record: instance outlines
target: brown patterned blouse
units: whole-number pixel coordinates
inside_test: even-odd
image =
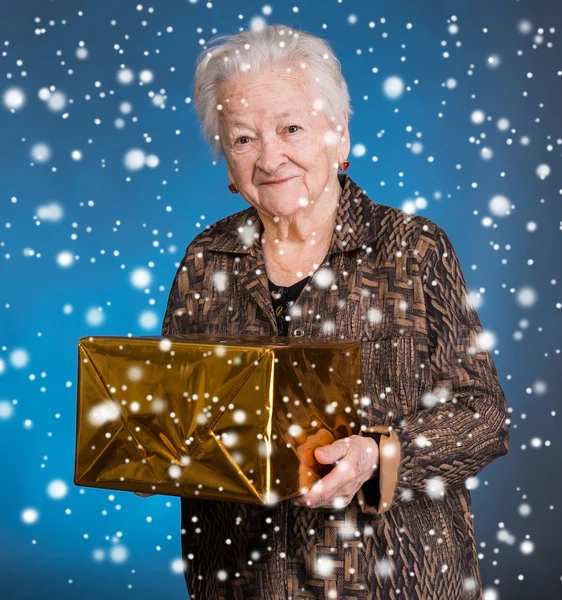
[[[469,299],[467,287],[456,253],[446,233],[429,219],[373,202],[347,174],[338,175],[342,190],[331,246],[324,260],[298,294],[285,330],[287,335],[362,341],[362,433],[380,433],[379,476],[366,482],[349,505],[341,509],[311,509],[283,501],[270,506],[181,498],[182,552],[186,564],[185,577],[191,600],[302,600],[344,598],[349,600],[482,599],[482,588],[467,480],[508,450],[510,412],[491,355],[481,344],[482,325]],[[265,267],[262,243],[263,225],[252,205],[211,225],[190,242],[172,283],[161,334],[206,333],[276,335],[280,331]]]

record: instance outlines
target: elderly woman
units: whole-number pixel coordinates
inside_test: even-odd
[[[182,546],[188,590],[191,600],[418,599],[481,599],[482,589],[467,481],[508,450],[509,411],[492,358],[482,343],[482,325],[469,299],[463,274],[448,235],[429,219],[373,202],[348,174],[350,100],[338,60],[325,40],[279,25],[226,37],[201,55],[196,68],[194,98],[204,134],[218,157],[225,156],[229,191],[241,195],[250,206],[215,223],[196,236],[188,246],[172,285],[161,334],[202,333],[303,336],[362,342],[362,432],[316,449],[315,459],[334,468],[305,495],[269,506],[181,498]]]

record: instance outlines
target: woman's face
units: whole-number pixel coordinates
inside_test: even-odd
[[[243,73],[220,87],[218,92],[220,138],[227,164],[229,180],[235,184],[246,201],[270,216],[290,216],[312,201],[318,201],[327,186],[339,185],[337,179],[338,163],[348,158],[350,146],[346,113],[340,117],[341,132],[336,131],[331,125],[320,105],[321,99],[308,77],[306,70],[295,66],[288,72],[286,66],[277,66],[258,73]],[[285,179],[282,183],[270,184],[266,183]],[[333,198],[333,192],[327,196]]]

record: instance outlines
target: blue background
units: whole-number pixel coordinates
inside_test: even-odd
[[[483,470],[472,496],[486,599],[562,598],[560,497],[562,464],[558,420],[561,361],[561,271],[562,187],[559,168],[562,145],[561,14],[558,1],[324,1],[268,2],[273,14],[263,16],[263,2],[214,0],[212,6],[180,0],[145,2],[2,0],[0,24],[0,97],[13,86],[26,92],[25,106],[12,112],[0,102],[0,449],[2,460],[0,503],[0,597],[8,599],[187,598],[181,568],[179,498],[159,496],[145,499],[129,494],[73,486],[77,360],[77,340],[85,335],[158,335],[171,282],[188,242],[208,224],[248,206],[242,198],[229,193],[224,160],[216,165],[200,134],[191,94],[195,58],[214,33],[235,33],[257,17],[319,34],[331,43],[341,61],[355,113],[350,122],[351,142],[367,147],[364,156],[351,155],[349,173],[375,202],[399,207],[419,195],[428,205],[417,211],[445,229],[454,244],[471,291],[482,291],[479,313],[483,326],[497,337],[494,358],[513,415],[509,454]],[[122,159],[132,147],[159,156],[159,166],[128,172]],[[67,95],[66,109],[53,112],[37,93],[51,86]],[[385,97],[382,83],[395,74],[410,88],[398,100]],[[514,207],[509,216],[495,217],[488,208],[491,197],[504,194]],[[37,218],[37,208],[53,202],[64,208],[63,218],[55,222]],[[151,271],[152,281],[140,289],[131,284],[130,275],[139,266]],[[43,163],[32,158],[31,149],[39,141],[49,145],[52,157]],[[135,71],[135,81],[126,86],[116,79],[121,64]],[[536,303],[522,306],[516,294],[525,286],[535,291]],[[47,488],[56,479],[67,484],[67,495],[54,499]],[[56,257],[67,250],[75,257],[71,265],[62,268]],[[486,121],[475,125],[470,116],[476,108],[485,112]],[[28,509],[36,509],[39,519],[29,524],[22,517]],[[103,318],[97,325],[86,314],[101,307]],[[154,72],[150,84],[138,81],[143,68]],[[541,180],[535,169],[546,162],[551,175]],[[407,144],[420,141],[424,151],[415,155]],[[89,54],[85,60],[75,55],[81,41]],[[529,19],[532,31],[523,34],[517,24]],[[499,118],[510,119],[507,132],[497,128]],[[123,101],[133,104],[130,115],[119,112]],[[164,95],[163,108],[152,103],[153,94]],[[484,146],[494,151],[489,161],[479,155]],[[520,549],[523,541],[533,542],[531,554]],[[498,67],[488,63],[491,54],[502,59]],[[528,515],[519,514],[522,503],[531,507]],[[81,150],[82,160],[73,160],[72,150]],[[454,90],[444,84],[451,77],[457,81]],[[148,310],[152,319],[138,320]]]

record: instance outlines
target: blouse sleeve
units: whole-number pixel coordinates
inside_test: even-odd
[[[464,276],[454,249],[446,233],[436,225],[434,245],[421,264],[429,342],[429,360],[425,367],[430,369],[431,388],[422,395],[420,409],[391,425],[378,425],[367,429],[362,433],[377,432],[381,434],[379,469],[379,497],[369,503],[363,486],[358,492],[358,500],[363,513],[380,514],[390,510],[398,503],[412,500],[416,494],[424,494],[431,498],[441,498],[447,486],[465,485],[467,478],[475,476],[488,464],[508,451],[510,412],[494,363],[481,335],[483,330],[478,316],[470,300]]]
[[[194,263],[195,258],[191,250],[192,242],[187,248],[183,258],[177,270],[170,289],[167,305],[161,328],[161,334],[163,337],[175,334],[181,334],[196,333],[197,301],[198,296],[193,289],[194,273],[196,266]]]

